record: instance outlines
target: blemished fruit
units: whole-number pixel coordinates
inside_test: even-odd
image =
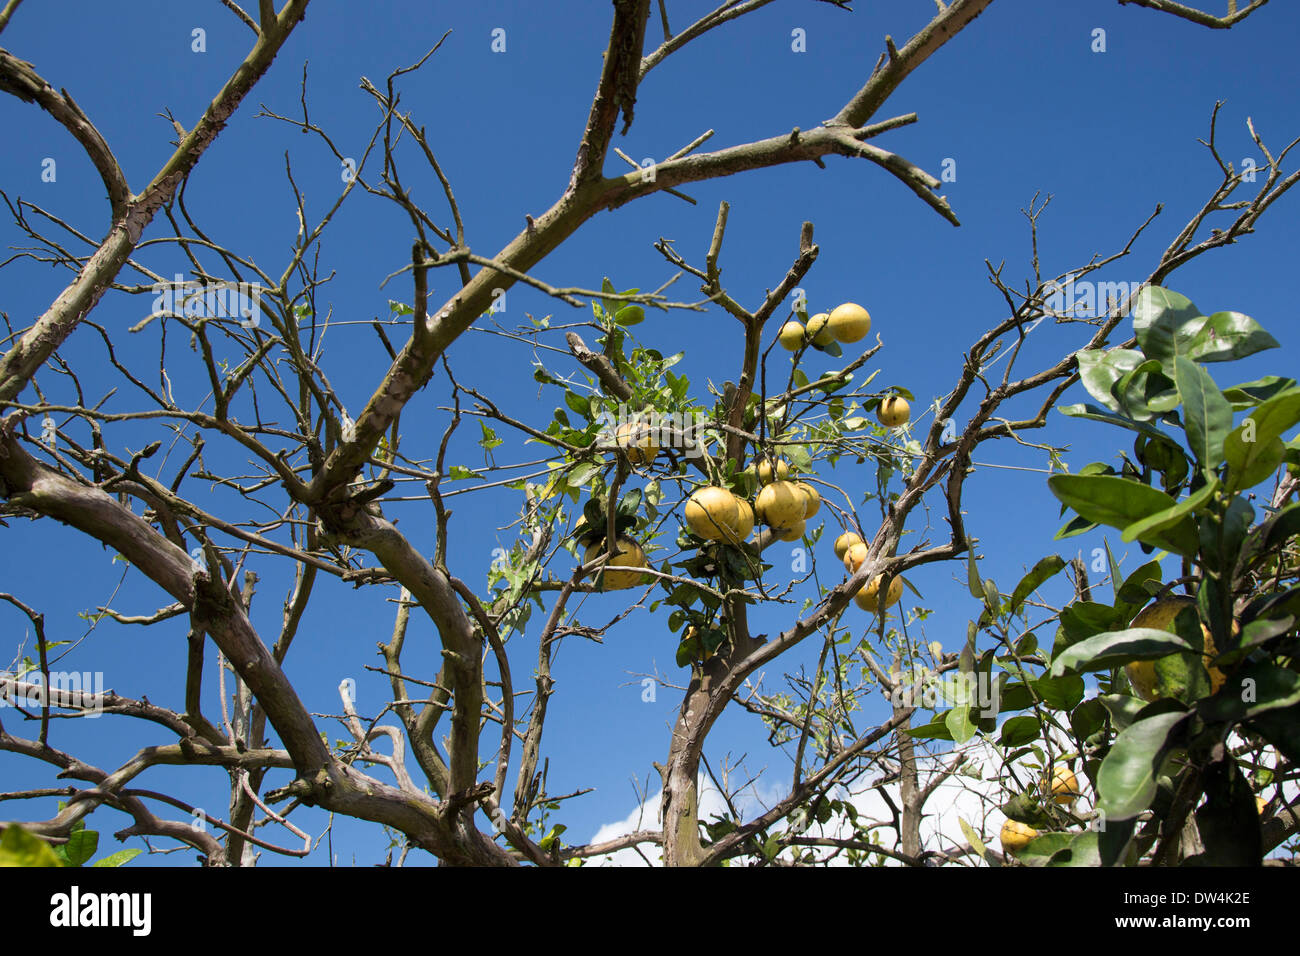
[[[1068,805],[1074,802],[1080,795],[1078,781],[1075,775],[1067,766],[1057,766],[1052,773],[1051,792],[1053,800],[1059,805]]]
[[[684,512],[686,523],[693,534],[707,540],[724,540],[736,534],[739,522],[739,510],[736,497],[727,489],[715,486],[710,486],[695,490],[687,501]]]
[[[859,544],[863,543],[861,537],[853,532],[845,532],[836,538],[833,547],[835,555],[838,559],[843,560],[849,548],[854,544]]]
[[[756,473],[759,483],[765,485],[771,483],[774,478],[774,472],[777,480],[786,480],[790,474],[790,468],[786,461],[777,459],[774,467],[772,462],[768,460],[760,461],[756,467]]]
[[[755,517],[753,509],[749,502],[745,498],[736,497],[736,503],[738,511],[738,518],[735,528],[736,538],[741,541],[747,539],[752,532],[755,522]]]
[[[805,498],[792,483],[785,481],[776,481],[764,487],[759,493],[756,499],[754,509],[758,518],[771,527],[780,530],[787,530],[804,518]]]
[[[811,316],[807,324],[806,334],[815,345],[825,347],[835,340],[834,332],[829,325],[829,313],[822,312]]]
[[[631,538],[621,537],[616,541],[616,552],[603,567],[595,572],[593,580],[606,591],[633,588],[643,579],[642,569],[646,567],[645,555],[638,543]],[[593,542],[586,550],[583,563],[587,565],[605,552],[605,541]],[[629,568],[635,570],[608,570],[615,568]]]
[[[805,330],[803,325],[797,321],[792,320],[785,323],[778,334],[779,343],[789,351],[797,351],[803,343]]]
[[[793,524],[788,529],[778,530],[777,535],[780,541],[791,542],[800,540],[803,536],[806,524],[805,519],[801,518]]]
[[[836,307],[829,315],[827,323],[834,338],[842,343],[853,343],[861,340],[869,333],[871,326],[871,319],[867,310],[856,303],[845,303]]]
[[[629,460],[634,464],[644,464],[650,462],[657,456],[659,448],[652,430],[642,423],[626,422],[618,426],[615,435],[617,445],[627,454]]]
[[[854,597],[855,602],[862,610],[875,613],[881,610],[878,599],[883,575],[877,575],[857,592]],[[891,581],[884,602],[884,610],[897,603],[901,599],[903,591],[903,583],[900,577],[895,576]]]
[[[868,547],[859,539],[848,547],[844,555],[843,560],[847,571],[851,576],[856,573],[868,556]]]
[[[999,840],[1005,852],[1012,854],[1016,854],[1023,850],[1034,839],[1039,835],[1036,829],[1018,821],[1009,819],[1004,822],[999,835]]]
[[[882,400],[876,410],[877,419],[887,427],[898,427],[907,423],[910,418],[910,407],[907,401],[900,396],[891,395]]]
[[[813,486],[805,482],[795,482],[794,485],[805,497],[805,506],[804,519],[813,518],[818,512],[820,508],[820,495]]]
[[[1196,600],[1188,595],[1161,599],[1143,610],[1131,621],[1130,628],[1143,627],[1173,632],[1173,623],[1179,612],[1188,607],[1195,607]],[[1135,694],[1143,700],[1154,701],[1159,695],[1155,661],[1146,660],[1130,662],[1126,667],[1126,672]],[[1218,668],[1208,666],[1208,662],[1218,654],[1209,629],[1202,623],[1205,659],[1211,683],[1211,693],[1218,692],[1227,676]],[[1234,634],[1240,631],[1240,623],[1233,621]]]

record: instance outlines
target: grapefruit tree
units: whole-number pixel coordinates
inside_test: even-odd
[[[699,284],[702,301],[670,302],[663,289],[551,285],[535,269],[602,211],[750,170],[845,156],[873,164],[955,225],[940,179],[875,142],[917,118],[880,113],[904,79],[971,26],[993,0],[952,0],[903,45],[887,37],[879,61],[830,119],[701,152],[712,130],[650,168],[606,172],[618,123],[632,124],[642,79],[696,39],[766,3],[727,4],[679,32],[647,45],[650,0],[616,0],[595,93],[556,199],[490,257],[472,251],[454,189],[424,128],[399,107],[398,86],[433,54],[361,90],[375,102],[374,153],[353,166],[332,208],[313,222],[296,192],[297,233],[274,269],[206,234],[184,205],[185,180],[297,27],[308,0],[226,6],[257,39],[227,80],[138,194],[88,114],[34,66],[0,50],[0,90],[44,111],[84,149],[108,196],[108,232],[82,253],[38,231],[28,204],[15,206],[15,224],[73,277],[28,328],[11,330],[0,358],[0,514],[70,526],[92,548],[108,548],[164,598],[145,614],[100,605],[93,619],[178,633],[188,652],[174,697],[54,688],[43,614],[10,593],[0,596],[29,622],[37,650],[0,682],[22,712],[0,729],[0,749],[77,781],[69,800],[5,845],[70,844],[99,807],[130,816],[124,835],[179,841],[211,865],[251,865],[256,851],[305,855],[257,834],[271,824],[293,833],[310,808],[385,826],[400,847],[460,865],[569,865],[626,848],[649,849],[670,865],[816,863],[841,854],[854,863],[1003,860],[968,822],[965,843],[923,846],[920,823],[937,782],[965,773],[964,756],[945,746],[987,735],[1037,761],[1033,783],[1003,801],[1019,859],[1117,862],[1184,859],[1189,817],[1209,861],[1228,859],[1266,769],[1254,756],[1272,747],[1274,775],[1293,772],[1285,731],[1295,726],[1294,474],[1278,480],[1268,513],[1257,514],[1247,493],[1294,462],[1295,383],[1280,378],[1219,390],[1201,367],[1269,344],[1262,329],[1234,312],[1203,316],[1161,285],[1175,270],[1241,238],[1297,181],[1271,153],[1258,181],[1234,170],[1152,264],[1143,297],[1078,324],[1053,305],[1052,290],[1129,254],[1136,234],[1113,255],[1048,278],[1036,259],[1022,288],[989,271],[1006,311],[956,357],[952,386],[928,405],[873,366],[898,318],[869,312],[870,288],[844,303],[800,293],[819,256],[811,222],[802,226],[787,270],[761,292],[725,283],[728,204],[690,257],[660,239],[663,260]],[[1063,636],[1050,653],[1019,627],[1027,601],[1065,562],[1044,558],[1007,597],[979,573],[963,497],[977,449],[1030,440],[1078,381],[1102,404],[1068,412],[1136,433],[1136,460],[1053,477],[1078,531],[1103,523],[1185,562],[1169,584],[1152,568],[1117,574],[1112,605],[1082,597],[1057,615]],[[549,783],[546,730],[560,645],[627,631],[660,634],[679,671],[680,708],[660,754],[661,816],[653,825],[599,844],[565,841],[565,795]],[[342,203],[365,195],[393,205],[411,231],[404,295],[374,327],[384,363],[354,419],[321,356],[329,272],[316,266],[323,236]],[[330,740],[291,675],[308,606],[327,588],[395,604],[376,667],[387,699],[363,718],[347,680],[339,686],[341,739]],[[488,321],[500,296],[519,283],[582,311],[583,321],[559,327],[542,318],[501,333],[536,350],[532,375],[554,412],[515,411],[457,373],[447,348]],[[711,733],[725,711],[749,712],[792,762],[790,785],[762,812],[700,815]],[[903,605],[911,569],[964,560],[978,614],[959,652],[917,638],[926,613]],[[683,375],[650,315],[704,310],[736,324],[739,361],[706,384]],[[481,580],[457,571],[456,495],[508,488],[518,535]],[[73,753],[57,716],[107,713],[157,734],[116,768]],[[91,317],[101,300],[153,296],[170,271],[158,246],[171,248],[193,279],[130,330],[159,351],[129,348]],[[160,765],[221,774],[226,818],[130,783]],[[229,273],[263,289],[246,314],[215,316],[195,307],[212,275]],[[1189,591],[1197,606],[1160,629],[1127,627],[1156,586]],[[255,624],[256,566],[285,567],[283,611],[264,634]],[[407,147],[446,199],[445,225],[412,197]],[[1126,664],[1153,660],[1160,699],[1140,702],[1124,688]],[[301,118],[265,113],[344,160],[329,133],[308,117],[304,89]],[[1060,352],[1029,370],[1021,345],[1047,319]],[[1130,3],[1229,28],[1262,4],[1215,18],[1157,0]],[[981,714],[970,688],[1000,666],[1001,710]],[[420,483],[427,521],[399,521],[399,483]],[[437,394],[439,435],[411,427],[415,396]],[[912,691],[936,679],[955,705],[929,716]],[[495,460],[505,444],[541,456],[524,476]],[[763,668],[806,658],[780,690],[756,683]],[[864,790],[889,800],[900,799],[888,820],[858,810]],[[1088,791],[1109,822],[1100,839],[1085,832]],[[1205,627],[1225,688],[1207,685]],[[1256,858],[1269,839],[1256,832],[1230,859]],[[413,620],[436,634],[430,656],[415,646]],[[1102,673],[1104,695],[1083,701],[1084,675]],[[159,806],[201,814],[210,827],[169,819]],[[1136,305],[1136,343],[1112,345]],[[82,384],[107,374],[115,383],[102,401]],[[5,797],[48,801],[48,788],[24,788]],[[1230,210],[1235,218],[1206,235],[1205,218]],[[438,269],[459,285],[435,298]],[[1250,436],[1230,418],[1251,410]]]

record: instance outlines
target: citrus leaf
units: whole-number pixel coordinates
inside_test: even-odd
[[[1099,634],[1072,645],[1056,656],[1052,663],[1051,672],[1054,676],[1107,669],[1134,660],[1153,660],[1175,653],[1193,651],[1186,641],[1168,631],[1139,627]]]
[[[1175,357],[1189,355],[1195,340],[1207,320],[1190,300],[1176,292],[1157,286],[1146,286],[1140,290],[1132,310],[1134,330],[1141,350],[1147,357],[1157,359],[1167,367],[1172,367]]]
[[[1021,715],[1009,719],[1003,724],[1000,734],[1000,742],[1003,747],[1012,748],[1022,745],[1038,737],[1041,730],[1041,724],[1037,716],[1030,715]]]
[[[91,864],[92,868],[101,867],[111,868],[123,866],[143,851],[135,847],[118,851]]]
[[[80,867],[93,856],[97,848],[99,834],[95,831],[82,829],[75,832],[70,833],[67,843],[63,846],[68,864],[75,867]]]
[[[1121,538],[1126,544],[1177,525],[1184,517],[1198,510],[1211,499],[1220,486],[1219,479],[1215,475],[1199,489],[1171,507],[1140,520],[1124,528]]]
[[[1168,747],[1169,739],[1174,728],[1189,716],[1184,712],[1175,711],[1159,714],[1134,723],[1120,733],[1102,763],[1098,776],[1099,806],[1108,821],[1126,820],[1147,809],[1156,791],[1156,775]]]
[[[1134,480],[1111,475],[1055,475],[1048,480],[1049,488],[1056,497],[1086,520],[1123,529],[1140,520],[1172,507],[1177,503],[1171,496]],[[1185,518],[1174,526],[1144,537],[1145,542],[1189,557],[1195,555],[1200,544],[1193,521]]]
[[[1279,347],[1279,343],[1253,319],[1241,313],[1230,311],[1221,311],[1213,314],[1205,321],[1191,344],[1189,357],[1201,362],[1214,362],[1235,360],[1264,350]]]
[[[1174,375],[1183,403],[1185,427],[1189,445],[1200,465],[1208,471],[1217,467],[1223,460],[1223,441],[1232,426],[1232,409],[1206,370],[1185,357],[1179,356],[1174,360]]]
[[[1065,561],[1058,555],[1050,555],[1039,560],[1036,564],[1020,581],[1015,588],[1007,608],[1008,612],[1013,614],[1017,612],[1025,600],[1046,581],[1061,571],[1065,566]]]
[[[944,721],[953,741],[957,743],[962,743],[970,739],[974,734],[976,729],[970,718],[970,706],[953,707],[947,714]]]
[[[11,824],[0,836],[0,867],[56,867],[64,865],[60,860],[50,845],[16,824]]]

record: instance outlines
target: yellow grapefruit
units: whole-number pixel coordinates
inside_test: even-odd
[[[863,544],[862,540],[860,536],[853,532],[845,532],[835,539],[833,547],[837,559],[844,560],[846,554],[850,547],[855,544]]]
[[[807,327],[807,335],[815,345],[824,347],[830,344],[835,338],[833,331],[829,325],[829,313],[822,312],[814,315],[809,319]]]
[[[616,429],[616,442],[633,464],[644,464],[650,462],[657,456],[659,449],[653,430],[645,424],[636,422],[625,422]]]
[[[820,495],[812,485],[806,482],[794,482],[795,487],[805,498],[805,507],[804,518],[806,519],[814,517],[820,509]]]
[[[758,518],[768,525],[779,530],[787,530],[804,518],[805,498],[792,483],[785,481],[776,481],[763,488],[759,493],[755,502],[755,511]]]
[[[896,427],[906,424],[910,417],[910,407],[907,401],[900,396],[890,395],[884,399],[876,409],[876,414],[879,421],[887,427]]]
[[[880,610],[878,598],[883,575],[878,575],[873,578],[855,594],[854,599],[858,606],[865,611],[876,613]],[[895,604],[901,599],[903,591],[903,583],[901,577],[895,576],[891,581],[884,602],[884,610]]]
[[[735,536],[740,516],[736,497],[727,489],[715,486],[696,489],[687,501],[684,513],[686,522],[692,533],[707,540],[722,540]]]
[[[999,838],[1004,851],[1010,854],[1016,854],[1023,850],[1039,834],[1036,829],[1018,821],[1008,819],[1004,823],[999,834]]]
[[[797,321],[791,320],[783,325],[778,334],[779,343],[787,350],[792,352],[797,351],[803,343],[804,335],[804,326]]]
[[[643,575],[640,570],[646,567],[645,555],[638,543],[631,538],[621,537],[616,542],[615,555],[608,560],[602,569],[596,570],[594,580],[606,591],[632,588],[642,581]],[[606,552],[604,540],[590,544],[586,550],[583,563],[588,564]],[[635,569],[620,571],[607,570],[614,567]]]
[[[845,303],[838,306],[830,313],[827,323],[835,339],[842,343],[853,343],[862,339],[869,333],[871,326],[871,317],[866,309],[855,303]]]

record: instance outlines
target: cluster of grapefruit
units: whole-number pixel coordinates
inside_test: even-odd
[[[792,542],[800,539],[804,534],[807,521],[820,510],[821,496],[812,485],[803,481],[791,481],[789,465],[783,461],[772,462],[764,460],[757,465],[755,472],[761,488],[753,504],[724,487],[708,486],[697,489],[690,495],[685,508],[685,520],[691,532],[702,539],[737,544],[747,539],[758,521],[771,528],[778,539]]]
[[[802,538],[809,520],[819,512],[821,496],[808,481],[791,480],[790,466],[785,461],[764,459],[750,469],[760,488],[753,502],[718,484],[695,489],[686,502],[684,513],[686,526],[697,538],[737,545],[747,540],[758,522],[770,528],[777,539],[791,543]],[[796,351],[809,343],[823,348],[833,342],[852,343],[865,339],[871,328],[871,316],[863,306],[849,302],[810,317],[806,327],[794,319],[782,326],[777,338],[787,350]],[[594,578],[604,590],[628,589],[643,582],[646,557],[638,542],[620,534],[610,557]],[[630,421],[619,426],[614,440],[633,465],[651,464],[660,450],[653,430]],[[902,598],[903,580],[894,576],[882,600],[880,592],[883,576],[878,575],[855,595],[855,602],[864,610],[876,612],[892,606]],[[861,565],[868,551],[859,536],[849,531],[836,540],[835,553],[852,576]],[[875,409],[876,418],[886,427],[898,427],[908,423],[911,409],[902,395],[884,396]],[[606,552],[604,539],[593,540],[586,548],[584,563],[590,563]]]
[[[790,320],[783,325],[778,334],[778,340],[783,347],[793,352],[809,343],[823,348],[833,341],[848,344],[858,342],[870,332],[871,318],[867,310],[857,303],[842,303],[829,313],[818,313],[810,317],[806,327],[797,320]]]

